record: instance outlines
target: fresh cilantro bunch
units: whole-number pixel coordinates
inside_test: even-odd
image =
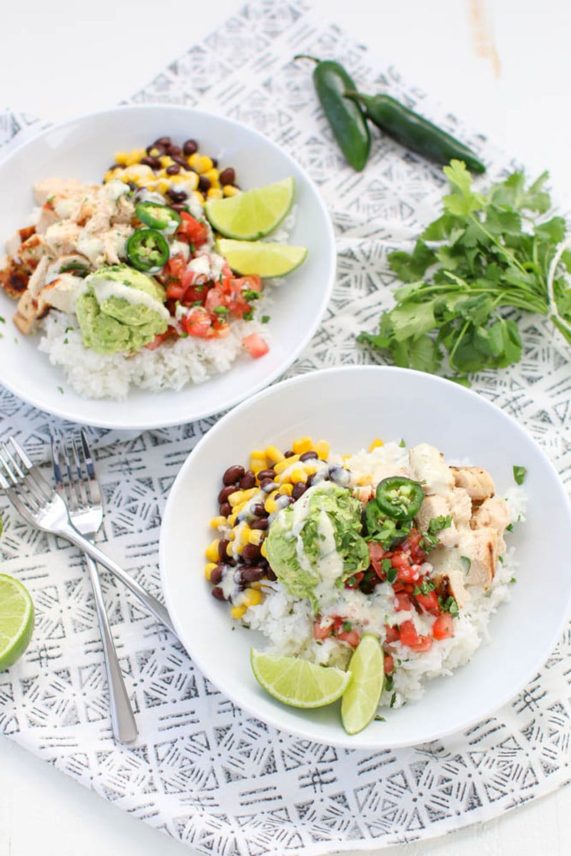
[[[473,189],[471,176],[462,161],[453,160],[444,170],[452,190],[443,200],[443,213],[424,230],[411,253],[400,251],[389,254],[390,267],[406,285],[395,292],[396,306],[382,315],[378,334],[360,333],[359,341],[389,353],[396,364],[433,373],[448,368],[459,381],[476,371],[502,368],[518,362],[522,353],[521,337],[512,310],[548,315],[558,329],[571,344],[571,290],[565,278],[565,271],[571,272],[571,251],[557,252],[558,246],[565,238],[566,221],[560,216],[547,217],[552,202],[544,188],[547,172],[527,187],[523,173],[514,172],[483,194]],[[556,267],[551,289],[549,281],[549,272],[552,261]]]

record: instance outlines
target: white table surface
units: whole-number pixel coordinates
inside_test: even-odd
[[[549,168],[558,197],[571,197],[571,115],[569,107],[571,4],[564,0],[416,0],[311,0],[322,17],[334,21],[377,53],[379,62],[395,63],[405,77],[429,91],[528,165],[533,174]],[[131,95],[173,58],[230,16],[241,0],[100,0],[84,4],[73,0],[28,0],[24,2],[3,2],[0,35],[0,100],[15,108],[59,121],[85,111],[105,108]],[[100,856],[104,854],[127,856],[194,856],[190,850],[123,813],[5,739],[0,739],[0,855],[5,856]],[[384,850],[385,856],[513,856],[567,856],[571,850],[571,791],[569,787],[491,822],[429,842]]]

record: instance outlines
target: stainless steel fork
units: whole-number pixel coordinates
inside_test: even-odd
[[[85,434],[81,430],[79,439],[73,438],[68,444],[51,439],[52,463],[56,489],[67,505],[71,523],[86,539],[93,541],[103,522],[103,509],[100,490],[92,457]],[[138,735],[136,721],[124,682],[105,607],[97,566],[90,556],[85,556],[92,587],[100,630],[109,689],[112,729],[117,741],[127,744],[134,742]]]
[[[31,525],[50,533],[58,535],[68,540],[93,559],[113,573],[138,599],[149,612],[176,635],[174,628],[167,610],[154,596],[150,594],[133,578],[94,544],[81,535],[71,522],[66,504],[37,468],[33,464],[13,437],[6,442],[0,445],[0,485],[19,514]]]

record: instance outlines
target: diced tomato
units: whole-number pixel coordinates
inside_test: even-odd
[[[385,625],[385,639],[386,643],[390,643],[398,641],[400,638],[400,631],[398,625],[391,626],[389,625]]]
[[[382,570],[381,561],[385,555],[385,551],[381,544],[371,540],[368,545],[370,560],[372,566],[375,572],[381,579],[385,580],[385,575]]]
[[[357,572],[345,581],[345,588],[352,589],[357,589],[364,576],[364,572]]]
[[[453,617],[448,613],[442,613],[435,621],[432,627],[432,634],[435,639],[440,640],[454,636]]]
[[[421,533],[416,529],[412,529],[407,538],[405,543],[410,553],[413,564],[422,564],[426,559],[426,553],[420,548],[420,544],[422,537]]]
[[[196,249],[201,246],[208,240],[208,230],[206,224],[202,223],[183,210],[181,213],[181,222],[176,233],[180,238],[188,240],[188,242],[193,244]]]
[[[441,613],[438,597],[435,591],[432,591],[427,594],[420,594],[414,595],[416,601],[423,610],[423,611],[437,616]]]
[[[177,282],[173,282],[166,286],[166,295],[167,299],[172,300],[181,300],[185,290],[181,283]]]
[[[251,333],[242,340],[242,343],[252,358],[256,359],[265,355],[269,350],[269,346],[261,336],[257,333]]]
[[[205,300],[205,306],[208,311],[212,312],[217,308],[221,306],[228,307],[228,299],[217,285],[216,286],[209,289],[208,293]]]
[[[414,651],[419,652],[424,652],[428,651],[431,647],[433,643],[433,638],[428,635],[419,635],[417,643],[411,646]]]
[[[414,647],[419,641],[419,636],[412,621],[408,620],[399,625],[400,631],[400,640],[403,645],[410,647]]]
[[[404,593],[395,593],[395,611],[409,611],[413,608],[412,603],[408,594],[403,592]]]
[[[384,671],[385,675],[393,674],[394,669],[394,659],[392,655],[385,653],[384,658]]]
[[[158,348],[164,341],[170,338],[177,338],[177,335],[170,326],[165,333],[157,334],[154,339],[145,346],[149,350],[154,350]]]
[[[313,633],[314,639],[322,641],[330,637],[332,633],[333,628],[333,624],[331,623],[322,624],[321,619],[315,621],[313,628]]]
[[[335,638],[349,645],[353,648],[355,648],[359,645],[360,639],[360,635],[358,631],[354,630],[344,631],[335,633]]]
[[[191,310],[187,316],[181,319],[181,324],[184,330],[188,335],[200,338],[212,338],[215,334],[212,328],[212,319],[206,310],[201,307],[196,307]]]
[[[170,258],[165,267],[164,272],[167,279],[171,278],[174,279],[181,279],[183,272],[186,270],[187,262],[182,254],[177,254]]]
[[[417,581],[419,577],[419,570],[411,565],[409,557],[404,552],[397,552],[391,558],[391,563],[393,567],[397,569],[397,578],[400,582],[409,583]]]

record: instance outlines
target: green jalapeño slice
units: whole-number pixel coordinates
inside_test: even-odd
[[[404,477],[395,476],[382,480],[378,485],[376,491],[376,502],[381,511],[394,520],[401,521],[411,520],[419,511],[424,498],[424,493],[420,483]]]
[[[181,218],[178,212],[168,206],[148,201],[138,203],[135,208],[135,213],[137,217],[142,223],[151,228],[165,232],[170,235],[175,233],[181,221]]]
[[[150,272],[160,270],[168,260],[170,252],[167,240],[160,232],[154,229],[139,229],[132,234],[126,243],[126,252],[129,263],[139,271]]]

